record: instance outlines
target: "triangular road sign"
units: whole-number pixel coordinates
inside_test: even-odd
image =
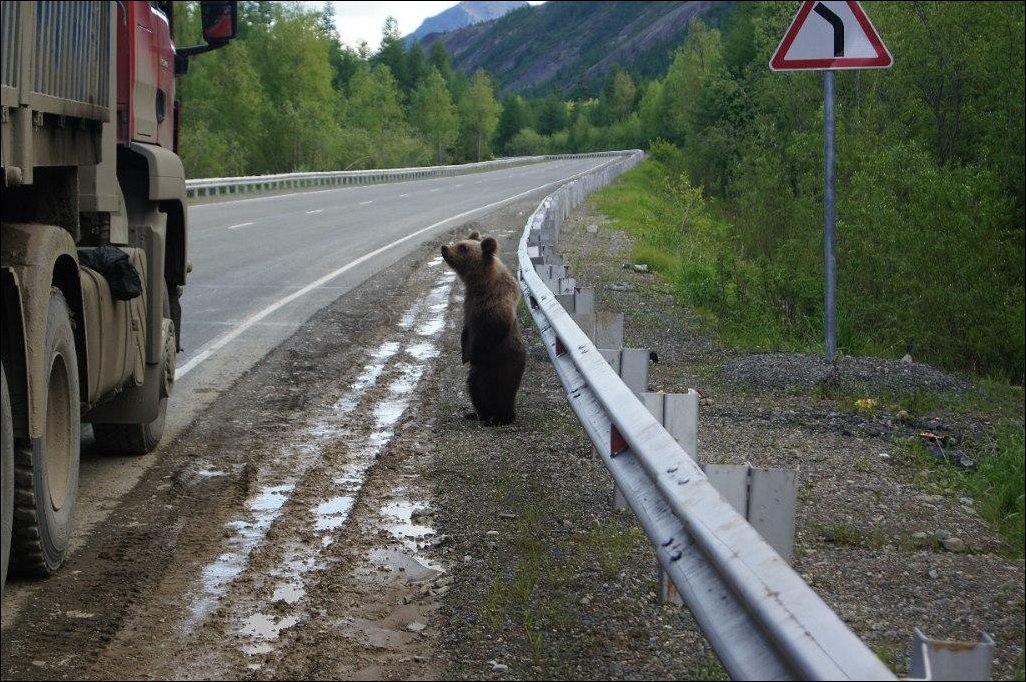
[[[845,1],[814,0],[803,3],[770,61],[770,68],[775,71],[845,69],[889,68],[894,60],[858,1]]]

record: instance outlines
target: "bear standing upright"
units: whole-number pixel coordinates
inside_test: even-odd
[[[526,364],[526,353],[516,314],[519,292],[516,280],[497,255],[497,241],[492,237],[481,238],[479,232],[473,232],[465,239],[441,247],[442,258],[457,274],[465,285],[464,324],[461,337],[462,361],[470,364],[467,386],[475,413],[466,415],[490,426],[510,424],[515,420],[515,399]]]

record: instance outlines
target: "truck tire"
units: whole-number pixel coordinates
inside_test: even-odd
[[[160,399],[157,418],[148,423],[124,424],[93,424],[93,429],[97,442],[104,453],[113,456],[138,456],[150,453],[157,447],[163,435],[166,418],[167,404],[173,388],[175,371],[176,349],[177,345],[174,323],[165,316],[162,326],[163,347],[162,345]],[[167,299],[165,294],[165,309]]]
[[[9,563],[12,535],[14,499],[14,457],[12,416],[10,406],[10,395],[4,369],[0,362],[0,593],[2,593],[6,580]]]
[[[44,348],[45,392],[43,411],[45,420],[42,438],[32,439],[31,446],[14,448],[15,471],[14,522],[11,552],[11,569],[19,574],[41,577],[54,573],[64,561],[70,541],[78,489],[80,437],[80,414],[78,365],[68,306],[60,290],[53,289],[49,300]]]

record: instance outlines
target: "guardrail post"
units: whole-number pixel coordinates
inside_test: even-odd
[[[781,557],[790,562],[793,557],[797,470],[753,467],[749,464],[741,465],[709,464],[703,464],[702,468],[710,482],[740,515],[744,516]]]
[[[690,389],[685,393],[674,393],[666,394],[662,423],[666,429],[696,463],[700,462],[698,444],[698,426],[699,396],[696,391]]]
[[[797,471],[793,469],[765,468],[752,467],[749,474],[750,484],[747,516],[750,523],[789,564],[793,558],[794,543]]]
[[[595,314],[595,327],[593,339],[594,344],[600,348],[622,348],[624,336],[624,313],[616,312],[600,311]]]
[[[649,350],[645,349],[598,348],[599,352],[628,386],[641,398],[647,386]],[[627,501],[614,481],[614,496],[613,505],[615,510],[619,511],[627,508]],[[597,457],[598,453],[593,449],[593,457]]]
[[[685,431],[681,433],[674,433],[667,424],[668,420],[678,429],[684,425],[690,425],[689,420],[682,419],[680,414],[681,408],[687,404],[689,394],[672,394],[644,392],[640,396],[642,402],[649,411],[671,434],[679,444],[693,436]],[[658,599],[660,604],[672,604],[678,606],[684,606],[684,601],[657,559],[656,564],[656,574]],[[695,458],[694,449],[687,453]],[[645,356],[647,375],[647,350]]]
[[[648,349],[639,349],[623,348],[620,352],[620,367],[619,374],[625,385],[641,398],[647,390],[650,352]],[[656,417],[662,421],[662,415]]]
[[[594,313],[594,289],[590,287],[582,287],[577,289],[575,294],[574,309],[574,313]]]
[[[932,680],[990,680],[995,642],[987,633],[981,633],[980,641],[975,643],[930,639],[917,628],[914,632],[909,679]]]

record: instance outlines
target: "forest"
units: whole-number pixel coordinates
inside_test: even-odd
[[[669,278],[682,302],[710,315],[730,341],[746,347],[814,349],[822,338],[823,93],[818,73],[771,73],[768,61],[798,7],[796,2],[738,3],[715,22],[719,29],[695,20],[671,54],[665,75],[645,79],[629,65],[613,67],[595,92],[564,102],[554,85],[545,96],[497,98],[497,85],[488,73],[461,74],[439,42],[427,53],[416,43],[407,48],[393,19],[385,23],[380,50],[340,45],[330,3],[318,12],[298,3],[240,2],[240,38],[227,48],[194,60],[178,87],[183,110],[182,153],[190,177],[458,163],[501,156],[635,148],[648,149],[651,159],[599,201],[639,236],[637,255]],[[912,357],[941,366],[1022,383],[1024,365],[1024,2],[873,2],[867,10],[895,59],[893,69],[837,73],[838,344],[844,353]],[[187,2],[175,7],[179,44],[199,35],[197,6]]]

